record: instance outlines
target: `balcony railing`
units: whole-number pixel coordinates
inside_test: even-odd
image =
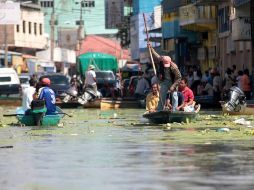
[[[207,5],[201,6],[194,4],[188,4],[190,5],[183,6],[179,8],[179,12],[180,18],[179,22],[180,26],[195,25],[202,25],[203,29],[205,26],[211,27],[208,25],[215,25],[216,21],[216,7],[214,6]]]

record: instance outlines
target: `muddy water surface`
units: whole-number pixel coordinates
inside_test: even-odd
[[[63,110],[74,115],[70,118],[66,116],[63,120],[63,124],[57,127],[36,130],[29,127],[20,127],[15,125],[15,118],[1,118],[0,137],[0,190],[65,190],[76,189],[97,190],[108,189],[112,190],[155,189],[161,190],[176,189],[183,190],[248,189],[253,189],[254,183],[254,139],[252,127],[254,122],[252,117],[244,117],[244,119],[250,121],[249,125],[242,125],[233,123],[238,117],[223,116],[216,112],[203,112],[195,123],[183,124],[151,125],[141,117],[144,110],[124,110],[108,111],[75,109],[77,110]],[[4,110],[14,112],[11,108]],[[225,127],[229,130],[220,130]]]

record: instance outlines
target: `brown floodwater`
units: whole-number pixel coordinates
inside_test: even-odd
[[[254,139],[252,125],[253,120],[252,116],[243,118],[252,122],[247,126],[232,123],[238,117],[223,116],[218,112],[211,112],[203,111],[194,123],[182,124],[152,125],[142,118],[143,110],[128,109],[104,111],[93,109],[67,109],[63,111],[73,115],[73,117],[64,117],[61,126],[36,130],[30,127],[21,127],[15,124],[16,118],[5,118],[1,117],[0,138],[0,190],[68,190],[73,189],[100,190],[104,189],[117,190],[151,189],[166,190],[216,190],[220,189],[241,190],[253,189],[254,183]],[[4,113],[15,113],[14,108],[4,108]],[[218,130],[222,128],[228,128],[228,131]]]

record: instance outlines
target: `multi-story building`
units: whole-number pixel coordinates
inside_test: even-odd
[[[149,58],[149,56],[147,48],[147,44],[146,40],[147,38],[145,32],[145,28],[143,16],[143,13],[145,13],[147,24],[147,29],[149,30],[154,29],[155,25],[154,18],[155,20],[154,13],[154,7],[160,5],[161,1],[162,0],[150,0],[148,4],[146,0],[133,0],[133,16],[131,17],[130,30],[130,36],[131,46],[130,44],[132,59],[140,60],[142,62],[150,62],[148,58]],[[156,37],[156,34],[151,34],[150,37]],[[159,49],[161,49],[160,47],[159,45]]]
[[[177,64],[182,71],[186,70],[188,66],[196,65],[197,61],[196,56],[192,56],[197,54],[197,33],[189,30],[185,30],[180,27],[179,20],[180,20],[179,15],[180,15],[179,11],[179,7],[187,5],[185,1],[173,1],[164,0],[162,3],[163,14],[162,17],[162,50],[168,53],[171,57]]]
[[[21,53],[27,53],[25,54],[35,55],[35,52],[47,48],[47,40],[44,34],[44,15],[39,6],[35,4],[22,4],[21,2],[20,7],[21,18],[19,24],[14,24],[0,25],[0,33],[6,35],[0,35],[0,44],[4,46],[6,43],[9,51],[13,51]]]
[[[219,57],[220,65],[222,69],[222,74],[224,74],[227,67],[232,68],[232,65],[236,65],[237,70],[242,70],[247,68],[251,71],[252,70],[251,61],[251,36],[250,13],[250,0],[235,0],[233,1],[229,1],[226,3],[219,5],[218,10],[218,18],[219,46]]]
[[[78,30],[81,24],[83,28],[80,34],[82,38],[86,33],[86,35],[93,34],[99,35],[110,36],[117,34],[117,29],[113,27],[109,29],[106,28],[106,18],[107,14],[106,9],[107,1],[103,0],[97,0],[99,1],[91,0],[84,0],[80,1],[68,0],[38,0],[44,12],[45,16],[45,32],[49,34],[51,33],[52,26],[51,24],[52,15],[54,16],[55,38],[56,43],[58,38],[57,31],[64,28],[71,29],[69,28]],[[122,0],[115,0],[116,3],[113,5],[119,5]],[[119,15],[114,17],[121,17],[121,13],[119,11]],[[79,40],[80,36],[77,37]]]

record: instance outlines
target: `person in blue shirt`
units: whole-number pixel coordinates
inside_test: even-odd
[[[55,94],[53,90],[49,87],[51,82],[49,78],[43,78],[41,82],[42,86],[42,87],[39,91],[39,95],[38,99],[41,100],[45,100],[45,104],[47,109],[46,115],[51,115],[55,114],[56,108],[55,102],[56,102]]]

